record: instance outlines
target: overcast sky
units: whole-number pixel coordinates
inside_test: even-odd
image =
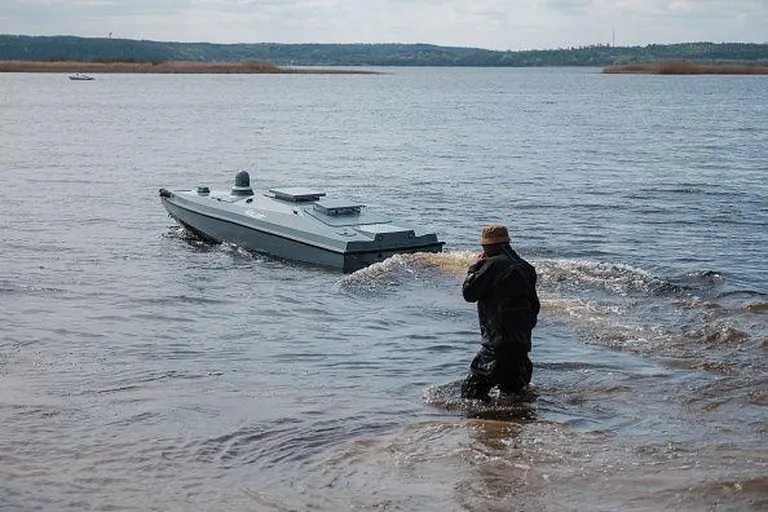
[[[255,42],[381,43],[386,42],[413,43],[419,42],[451,46],[466,46],[506,50],[563,48],[596,44],[637,45],[701,41],[724,42],[768,42],[768,0],[0,0],[0,34],[104,36],[164,41]]]

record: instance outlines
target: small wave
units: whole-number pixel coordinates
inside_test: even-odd
[[[164,416],[158,412],[152,412],[146,411],[125,418],[121,418],[107,424],[114,427],[119,427],[119,426],[136,428],[140,424],[159,424]]]
[[[197,459],[206,462],[225,462],[239,459],[247,454],[252,450],[257,450],[259,446],[263,446],[269,438],[279,437],[296,431],[299,420],[291,419],[279,420],[272,425],[265,427],[260,426],[250,427],[244,427],[235,431],[218,437],[203,441],[197,451]]]
[[[569,317],[574,317],[591,318],[597,316],[605,316],[610,312],[603,309],[585,299],[577,298],[568,298],[542,291],[538,293],[542,309],[557,314],[563,314]]]
[[[588,342],[641,355],[658,356],[686,362],[682,363],[669,363],[691,368],[727,373],[749,364],[749,359],[728,357],[727,361],[711,361],[712,357],[718,360],[726,355],[720,353],[720,349],[747,348],[754,342],[753,333],[734,324],[739,318],[730,315],[727,310],[713,309],[709,302],[698,300],[670,300],[669,304],[653,300],[647,306],[636,303],[603,304],[583,298],[569,298],[549,293],[540,293],[543,310],[552,318],[567,324]]]
[[[644,270],[620,263],[609,263],[586,260],[564,259],[562,260],[539,260],[536,265],[542,284],[557,286],[563,284],[567,285],[584,284],[601,287],[618,294],[625,294],[631,292],[655,293],[669,289],[672,285],[667,282],[654,277]]]
[[[451,277],[464,276],[467,268],[475,258],[476,253],[465,251],[455,252],[398,254],[357,271],[344,277],[340,284],[342,290],[353,291],[373,291],[385,288],[394,287],[404,282],[427,279],[436,272]]]
[[[744,307],[745,310],[756,312],[764,312],[768,311],[768,302],[754,302],[756,303],[749,304],[745,306]]]
[[[8,281],[0,281],[0,294],[46,294],[53,294],[66,293],[68,291],[60,288],[25,284],[18,284]]]
[[[731,325],[727,324],[713,323],[715,324],[706,324],[695,330],[685,333],[684,337],[692,341],[699,340],[709,346],[738,345],[749,339],[749,336],[744,332]]]
[[[180,295],[178,294],[164,297],[143,297],[129,300],[132,306],[158,306],[156,307],[171,306],[180,304],[203,305],[213,306],[233,303],[234,301],[227,299],[215,298],[199,296]]]
[[[691,194],[701,194],[703,190],[699,187],[693,186],[682,186],[678,187],[674,187],[655,189],[651,189],[652,193],[660,192],[664,193]]]
[[[587,260],[563,259],[542,259],[534,262],[543,285],[563,283],[578,283],[599,285],[620,292],[633,290],[646,291],[656,291],[673,287],[670,283],[654,277],[644,270],[620,263],[606,263]],[[468,251],[450,251],[452,252],[399,254],[367,267],[345,277],[342,286],[353,288],[398,283],[406,279],[416,279],[425,277],[431,270],[450,277],[462,278],[466,275],[467,269],[476,259],[478,252]]]
[[[721,283],[725,281],[721,273],[713,270],[703,270],[690,273],[686,276],[690,279],[704,281],[710,283]]]
[[[736,510],[765,510],[768,505],[768,476],[754,476],[736,480],[732,479],[715,480],[693,485],[687,483],[683,486],[674,483],[674,479],[670,480],[669,488],[638,500],[638,504],[642,504],[646,500],[654,504],[641,507],[646,510],[670,508],[663,503],[676,503],[675,509],[684,510],[716,510],[720,508]],[[666,459],[673,458],[666,453]]]
[[[174,238],[181,239],[187,241],[197,241],[202,242],[198,236],[191,231],[177,224],[173,224],[168,226],[167,232],[163,234],[164,237],[169,238]]]
[[[692,359],[677,359],[669,361],[670,366],[681,369],[702,371],[707,372],[724,375],[729,375],[734,373],[734,368],[727,364],[715,361],[697,358]]]
[[[488,430],[494,429],[494,436],[486,435],[483,423],[477,420],[470,422],[432,420],[415,423],[408,422],[402,429],[392,435],[373,438],[367,437],[355,439],[329,454],[312,467],[312,473],[322,477],[313,488],[329,490],[333,498],[328,500],[328,491],[322,495],[310,495],[314,508],[326,510],[434,510],[440,508],[467,510],[467,507],[454,506],[454,496],[458,492],[464,501],[481,493],[461,488],[465,482],[476,482],[476,466],[485,462],[492,464],[502,463],[505,470],[510,468],[496,456],[503,454],[517,430],[513,424],[492,425],[488,421]],[[289,510],[305,510],[307,501],[305,497],[301,506],[290,507]],[[479,437],[497,449],[492,449],[474,440]],[[516,476],[507,471],[505,475],[506,482]],[[492,509],[501,510],[497,498]],[[520,493],[516,493],[516,503],[521,503]],[[472,507],[473,510],[488,509],[488,507]],[[308,489],[303,496],[314,491]]]
[[[201,461],[221,463],[225,468],[257,463],[268,469],[284,462],[307,463],[312,457],[325,451],[331,445],[344,443],[363,434],[371,435],[392,428],[397,423],[385,424],[381,423],[373,424],[361,422],[357,417],[305,424],[300,419],[286,418],[259,425],[241,428],[231,433],[202,442],[198,448],[196,458]]]
[[[163,236],[169,238],[180,240],[197,252],[223,255],[231,257],[234,261],[257,262],[261,263],[272,262],[278,262],[285,264],[284,260],[253,251],[247,249],[234,243],[226,242],[219,243],[201,239],[199,236],[183,227],[178,225],[171,225]],[[296,262],[288,262],[294,264],[299,264]]]
[[[219,250],[223,253],[230,255],[234,258],[242,260],[262,262],[269,261],[282,261],[277,258],[273,258],[260,253],[254,252],[232,243],[225,242],[218,245]]]
[[[726,297],[741,296],[763,298],[768,297],[765,293],[759,292],[754,290],[746,289],[738,289],[736,290],[730,290],[719,293],[718,297],[722,298]]]
[[[615,371],[620,369],[614,366],[603,364],[598,364],[580,361],[570,361],[566,362],[541,362],[536,364],[536,367],[546,369],[560,371],[577,370],[604,370]]]
[[[0,406],[0,410],[4,413],[11,413],[3,416],[8,425],[15,425],[15,427],[25,430],[29,433],[50,428],[51,424],[65,423],[72,424],[76,424],[86,421],[87,414],[83,410],[71,407],[49,405],[29,404],[9,404]]]
[[[165,238],[180,240],[192,248],[202,252],[214,251],[220,248],[222,244],[214,243],[210,241],[201,239],[197,234],[179,225],[168,225],[168,231],[162,235]]]

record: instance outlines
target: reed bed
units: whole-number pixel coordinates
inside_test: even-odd
[[[658,61],[654,62],[637,63],[622,65],[614,65],[603,68],[603,73],[616,74],[659,74],[682,75],[721,74],[733,75],[734,74],[747,75],[768,74],[768,66],[760,65],[734,64],[699,64],[689,61]]]
[[[170,74],[324,74],[377,74],[373,71],[341,69],[313,68],[286,68],[278,66],[270,62],[249,60],[237,62],[204,62],[182,61],[155,62],[145,61],[112,61],[108,62],[86,61],[0,61],[0,72],[67,73],[147,73]]]

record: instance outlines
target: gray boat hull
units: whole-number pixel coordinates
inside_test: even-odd
[[[349,273],[386,259],[396,254],[422,252],[440,252],[444,244],[434,233],[417,233],[414,229],[392,221],[376,213],[362,212],[362,206],[322,202],[317,194],[306,196],[279,193],[270,195],[241,197],[230,194],[208,193],[204,186],[206,193],[189,190],[160,190],[161,202],[172,218],[202,239],[215,243],[228,242],[249,250],[277,257],[336,269]]]

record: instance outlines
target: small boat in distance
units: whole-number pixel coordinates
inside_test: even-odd
[[[326,198],[327,193],[303,187],[273,188],[259,195],[253,193],[248,172],[239,171],[231,190],[219,192],[212,191],[206,186],[199,186],[195,189],[170,190],[163,188],[159,190],[161,202],[172,218],[203,240],[216,243],[229,242],[249,250],[289,260],[293,260],[336,269],[350,273],[400,253],[441,252],[444,242],[439,241],[436,234],[423,232],[380,213],[369,211],[366,206],[355,202]]]
[[[94,77],[84,74],[80,73],[76,73],[72,75],[68,75],[70,80],[81,81],[87,81],[94,80]]]

